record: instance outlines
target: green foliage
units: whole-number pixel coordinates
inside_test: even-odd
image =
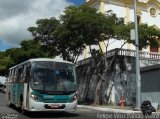
[[[41,43],[36,42],[38,41],[29,40],[25,40],[21,42],[21,48],[10,49],[9,54],[10,58],[11,56],[12,58],[13,59],[15,64],[17,64],[27,60],[31,58],[46,57],[48,56],[43,50],[40,44]]]
[[[131,43],[130,36],[130,30],[134,28],[133,24],[129,24],[125,25],[124,24],[120,24],[120,25],[113,26],[115,27],[113,28],[116,35],[116,38],[119,40],[124,40],[128,42],[129,43]]]
[[[21,42],[21,48],[13,48],[9,49],[4,52],[0,52],[0,75],[7,75],[8,73],[8,69],[13,66],[20,63],[32,58],[44,57],[48,57],[48,54],[45,52],[44,51],[40,43],[37,42],[32,40],[25,40]]]
[[[139,26],[139,38],[140,48],[141,48],[145,47],[149,45],[154,47],[158,47],[160,45],[158,43],[160,39],[160,29],[157,29],[153,26],[148,26],[147,24],[143,24]]]
[[[36,25],[38,26],[36,27],[29,27],[28,30],[29,31],[32,33],[32,37],[33,36],[35,41],[40,42],[43,47],[44,50],[48,52],[51,57],[54,57],[58,55],[57,48],[58,43],[57,42],[54,35],[53,34],[55,30],[59,25],[60,23],[58,22],[60,21],[55,18],[51,17],[50,19],[41,19],[37,20]]]
[[[122,18],[118,18],[112,11],[108,11],[105,16],[102,14],[97,12],[97,10],[86,5],[83,5],[79,6],[70,6],[65,9],[64,14],[65,15],[61,15],[59,21],[55,18],[47,19],[41,19],[36,22],[37,26],[38,27],[29,27],[28,29],[32,34],[34,38],[34,40],[37,40],[41,42],[48,52],[49,52],[51,56],[55,56],[59,55],[65,60],[71,61],[72,62],[76,62],[78,57],[78,56],[82,54],[86,45],[90,45],[97,44],[100,42],[98,41],[103,41],[110,38],[115,38],[115,33],[113,27],[116,25],[122,24],[124,23]]]
[[[134,23],[124,24],[124,18],[118,18],[116,14],[115,14],[110,10],[105,13],[105,15],[97,12],[95,8],[90,7],[86,5],[82,5],[80,6],[70,6],[66,8],[63,15],[60,15],[59,19],[52,17],[49,19],[46,18],[37,20],[36,25],[38,26],[33,27],[29,27],[28,30],[33,35],[33,40],[22,41],[19,48],[13,48],[9,49],[4,52],[0,52],[0,73],[4,75],[7,71],[9,67],[29,59],[31,58],[44,57],[51,57],[60,56],[64,59],[75,63],[80,55],[82,54],[86,46],[87,45],[91,46],[92,45],[99,44],[99,41],[105,41],[111,39],[123,40],[127,42],[132,43],[130,39],[130,29],[134,29]],[[139,40],[140,48],[147,47],[145,46],[150,45],[156,47],[160,45],[160,30],[153,27],[154,26],[149,26],[145,24],[141,24],[139,27]],[[92,52],[95,50],[90,48],[91,54],[96,56],[102,51],[98,51]],[[107,49],[107,44],[106,47]]]
[[[158,47],[160,44],[159,45],[160,37],[160,29],[157,29],[153,26],[149,26],[146,24],[140,24],[138,27],[139,44],[139,46],[140,49],[147,47],[149,45],[156,47]],[[126,42],[132,43],[132,41],[130,39],[130,30],[133,29],[134,29],[134,23],[130,23],[126,25],[118,25],[114,27],[115,34],[116,34],[118,39],[122,39],[128,41]]]
[[[9,57],[4,57],[0,59],[0,75],[7,75],[8,73],[8,69],[10,65],[11,63],[12,65],[12,59]]]

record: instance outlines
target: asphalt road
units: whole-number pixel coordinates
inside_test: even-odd
[[[30,118],[38,119],[46,119],[50,118],[55,119],[97,119],[97,114],[101,112],[99,112],[94,110],[84,109],[77,109],[77,111],[73,113],[61,112],[56,112],[42,113],[44,112],[36,113],[29,113],[26,115],[22,115],[18,109],[13,107],[9,107],[7,103],[6,96],[5,94],[0,92],[0,119],[32,119]]]
[[[100,111],[93,110],[91,109],[87,109],[81,108],[77,109],[77,111],[73,113],[62,112],[58,112],[42,113],[44,112],[36,113],[29,113],[26,115],[22,115],[18,109],[13,107],[9,107],[7,103],[6,96],[5,94],[0,92],[0,119],[147,119],[160,119],[160,114],[153,114],[152,116],[148,117],[143,117],[143,115],[141,114],[122,114]]]

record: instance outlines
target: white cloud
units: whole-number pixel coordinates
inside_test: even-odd
[[[37,19],[44,18],[56,17],[64,11],[65,7],[69,6],[71,3],[66,2],[66,0],[6,0],[4,1],[0,1],[0,38],[4,40],[5,40],[5,42],[17,44],[22,40],[31,38],[31,34],[27,31],[27,28],[31,26],[34,26]]]

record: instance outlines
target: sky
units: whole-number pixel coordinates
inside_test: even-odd
[[[61,13],[62,14],[65,8],[70,5],[80,5],[86,2],[84,1],[86,0],[32,0],[0,0],[0,51],[4,51],[7,49],[15,47],[19,47],[19,43],[23,40],[26,40],[32,38],[30,33],[27,30],[27,28],[31,26],[35,26],[35,23],[37,19],[54,17],[58,17]]]

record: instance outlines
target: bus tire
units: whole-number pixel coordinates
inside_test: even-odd
[[[26,110],[24,109],[23,102],[20,102],[23,104],[20,106],[20,110],[23,115],[27,114],[26,113]]]
[[[8,106],[11,107],[10,96],[10,91],[8,94]]]
[[[20,98],[20,110],[23,115],[25,115],[27,111],[24,109],[23,100],[23,95],[21,93]]]

